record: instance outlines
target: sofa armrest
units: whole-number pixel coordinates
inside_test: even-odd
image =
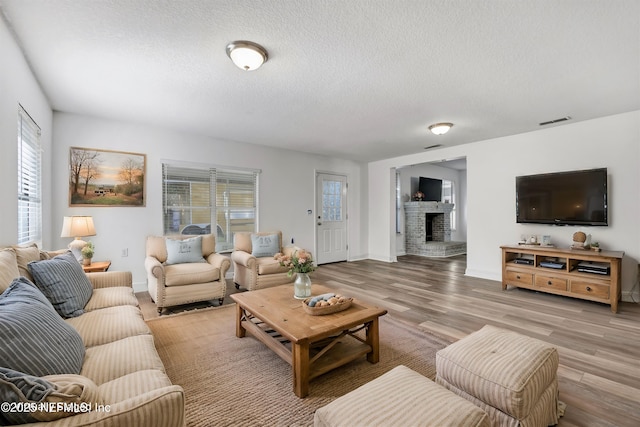
[[[256,258],[248,252],[236,250],[231,255],[231,259],[236,263],[250,269],[254,269],[256,265]]]
[[[111,272],[96,272],[86,273],[87,276],[92,284],[94,289],[114,287],[132,287],[132,273],[128,271],[115,271]]]

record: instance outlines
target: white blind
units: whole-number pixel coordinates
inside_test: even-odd
[[[41,131],[39,127],[24,109],[20,106],[18,113],[18,236],[17,240],[19,244],[34,242],[40,242],[42,238],[42,202],[41,197],[42,187],[41,170],[42,172],[40,137]]]
[[[220,251],[233,249],[233,233],[240,231],[256,231],[257,203],[257,173],[252,171],[242,171],[223,169],[217,169],[215,177],[215,203],[216,223],[223,233],[218,237],[216,245]]]
[[[257,193],[257,171],[250,171],[200,166],[186,166],[179,164],[163,163],[163,214],[165,234],[205,234],[212,233],[216,235],[216,251],[220,252],[233,249],[233,234],[238,231],[256,231]]]

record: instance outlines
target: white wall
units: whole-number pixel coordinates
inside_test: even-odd
[[[631,300],[630,292],[636,282],[637,266],[640,259],[640,162],[640,110],[628,113],[554,127],[533,132],[375,162],[369,163],[369,253],[372,258],[393,262],[395,243],[391,242],[396,230],[389,226],[394,198],[372,198],[373,193],[384,193],[389,184],[386,178],[393,168],[414,164],[467,156],[467,275],[499,280],[501,275],[500,245],[515,243],[522,234],[549,234],[557,246],[570,246],[573,232],[580,230],[590,234],[606,249],[624,251],[622,282],[623,300]],[[594,168],[607,166],[609,175],[609,227],[563,227],[515,224],[515,177],[519,175]]]
[[[418,191],[419,177],[425,177],[452,181],[454,184],[456,200],[456,225],[452,224],[451,241],[457,241],[462,242],[466,241],[466,217],[464,216],[466,201],[466,172],[429,163],[422,163],[397,169],[400,175],[401,199],[402,203],[411,199],[411,195]],[[400,210],[400,222],[402,232],[396,236],[396,253],[398,256],[406,254],[406,237],[404,233],[404,208],[402,204]]]
[[[40,140],[43,150],[42,156],[43,166],[43,244],[50,243],[47,238],[51,230],[50,217],[51,194],[50,177],[51,171],[50,167],[52,131],[52,113],[48,101],[41,90],[4,20],[0,18],[0,56],[2,65],[0,67],[0,144],[2,155],[0,159],[0,194],[2,198],[0,213],[0,246],[16,244],[17,238],[17,121],[19,104],[22,105],[40,127],[42,131]]]
[[[366,167],[355,162],[234,142],[225,141],[153,127],[56,112],[54,116],[53,197],[53,224],[61,227],[63,217],[70,215],[93,215],[98,235],[89,239],[96,244],[96,260],[111,259],[113,270],[132,270],[136,291],[146,289],[146,275],[144,270],[145,236],[163,233],[161,160],[174,160],[235,167],[261,169],[259,180],[259,230],[282,230],[285,244],[295,237],[295,244],[315,251],[315,170],[345,174],[348,178],[349,259],[365,258],[366,247],[363,243],[361,218],[362,188],[366,186]],[[98,149],[125,151],[145,154],[147,162],[146,177],[146,207],[69,207],[67,190],[69,153],[70,146]],[[70,240],[59,238],[59,228],[54,233],[53,247],[65,247]],[[123,248],[128,248],[129,257],[120,257]],[[310,216],[307,212],[308,208],[314,211]]]

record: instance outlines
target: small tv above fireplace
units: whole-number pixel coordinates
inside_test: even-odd
[[[436,201],[440,202],[442,198],[442,180],[424,177],[419,177],[419,191],[423,193],[424,195],[423,201]]]

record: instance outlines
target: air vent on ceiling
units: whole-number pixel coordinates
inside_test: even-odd
[[[565,116],[567,117],[564,117],[548,121],[539,123],[540,126],[542,126],[556,123],[566,121],[571,119],[571,117],[569,116]]]
[[[441,146],[441,144],[436,144],[434,145],[429,146],[423,148],[426,150],[436,148]]]

